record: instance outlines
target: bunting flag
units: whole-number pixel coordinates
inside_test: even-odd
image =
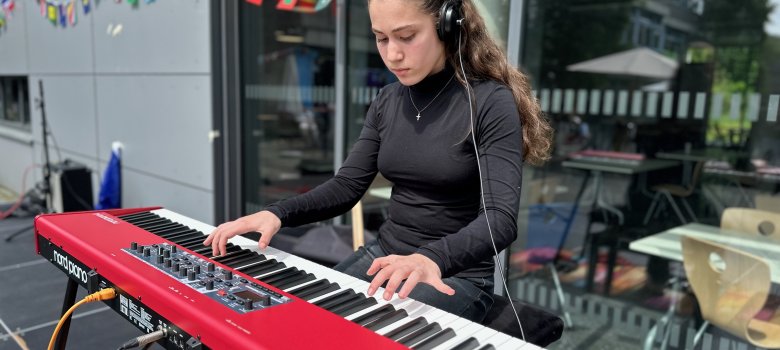
[[[62,27],[67,27],[67,16],[66,9],[64,4],[59,4],[58,8],[59,16],[59,22]]]
[[[4,12],[0,12],[0,27],[1,29],[4,25],[5,27],[5,16]]]
[[[39,0],[40,14],[42,17],[46,17],[47,15],[47,4],[46,0]]]
[[[297,0],[279,0],[277,4],[276,9],[285,10],[292,10],[296,7]]]
[[[55,25],[57,24],[57,8],[54,4],[50,3],[47,3],[47,17],[50,22]]]
[[[91,10],[91,1],[89,0],[82,0],[82,4],[83,10],[85,15],[89,13]]]
[[[70,0],[66,6],[66,8],[68,23],[71,27],[75,25],[77,20],[76,15],[76,9],[75,0]]]
[[[263,1],[264,0],[246,0],[246,2],[257,6],[261,6]]]

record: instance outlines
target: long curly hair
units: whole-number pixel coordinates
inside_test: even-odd
[[[553,130],[540,108],[539,104],[532,91],[528,77],[518,69],[510,65],[506,54],[490,35],[483,19],[479,13],[472,0],[414,0],[419,3],[422,11],[438,19],[440,7],[447,1],[456,1],[461,2],[461,12],[463,20],[461,27],[461,52],[463,60],[463,67],[470,79],[479,80],[493,80],[503,83],[511,90],[518,108],[522,127],[523,149],[523,155],[525,162],[534,165],[540,165],[549,159],[552,145],[552,136]],[[460,67],[458,52],[458,39],[451,42],[445,42],[445,49],[447,58],[451,67]],[[465,87],[465,79],[461,74],[460,69],[456,69],[457,78]]]

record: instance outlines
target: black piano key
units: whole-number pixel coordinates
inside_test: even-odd
[[[155,222],[162,219],[160,217],[155,215],[154,217],[149,217],[136,219],[128,220],[126,221],[136,226],[152,222]]]
[[[480,345],[476,338],[472,337],[470,337],[453,348],[450,350],[472,350],[476,349]]]
[[[490,344],[486,344],[486,345],[478,349],[481,350],[495,350],[495,348],[494,346]]]
[[[283,269],[287,266],[284,263],[278,262],[274,259],[268,261],[272,262],[261,266],[256,266],[252,268],[247,270],[245,273],[250,276],[255,277],[263,275],[269,272]]]
[[[428,323],[426,319],[422,317],[418,317],[400,326],[385,334],[384,336],[392,340],[397,341],[401,338],[415,331],[428,325]]]
[[[253,253],[254,252],[248,249],[242,249],[240,250],[235,252],[227,253],[223,255],[216,257],[212,258],[213,262],[214,261],[220,262],[224,264],[224,261],[227,260],[231,259],[235,257],[240,257],[249,254]]]
[[[200,246],[203,246],[202,241],[203,243],[203,237],[198,235],[193,235],[192,237],[188,237],[186,238],[182,237],[181,239],[169,240],[171,241],[182,246],[188,246],[193,243],[200,244]]]
[[[156,215],[152,213],[147,211],[145,212],[140,212],[129,214],[122,215],[118,216],[117,217],[123,220],[136,218],[138,217],[152,215]]]
[[[334,302],[337,302],[349,297],[355,295],[355,291],[351,289],[347,289],[340,292],[336,293],[314,303],[316,305],[322,307],[333,305]]]
[[[272,279],[263,278],[261,281],[279,288],[278,285],[292,279],[305,276],[307,272],[298,270],[291,272],[284,271],[285,273],[278,276]],[[297,268],[293,268],[289,270],[296,269]]]
[[[198,232],[186,226],[180,225],[179,226],[168,229],[158,231],[160,232],[155,232],[155,234],[163,238],[165,238],[177,235],[184,232],[189,232],[193,233]]]
[[[447,328],[418,343],[411,348],[417,350],[430,350],[450,339],[454,338],[456,335],[452,328]]]
[[[203,246],[202,242],[200,243],[193,243],[184,247],[191,250],[196,253],[200,254],[207,258],[212,257],[213,251],[211,246]],[[230,252],[237,251],[241,249],[239,246],[232,245],[231,243],[228,243],[226,247],[226,252]]]
[[[161,231],[172,228],[177,228],[183,226],[177,223],[172,222],[170,223],[164,224],[152,227],[150,227],[146,228],[146,231],[156,234]]]
[[[376,299],[372,297],[367,297],[357,302],[353,302],[339,307],[332,310],[331,311],[343,317],[346,317],[353,314],[371,307],[378,303]]]
[[[319,288],[323,288],[327,287],[330,283],[327,279],[322,279],[310,284],[293,289],[288,292],[293,295],[298,296],[302,295],[310,291],[315,290]]]
[[[247,271],[253,268],[265,266],[269,264],[273,264],[277,262],[274,258],[270,260],[263,260],[256,263],[254,263],[235,268],[236,271],[243,272]]]
[[[263,276],[260,280],[267,284],[272,284],[282,279],[295,274],[299,272],[298,267],[290,267],[290,268],[273,272]]]
[[[200,235],[196,230],[184,228],[171,232],[167,234],[159,235],[162,238],[173,241],[187,237],[195,237]]]
[[[317,288],[307,292],[298,294],[297,296],[302,299],[308,301],[329,293],[333,292],[342,288],[336,283],[331,283],[321,288]]]
[[[401,320],[409,316],[406,310],[400,309],[385,315],[377,319],[366,324],[365,328],[376,331]]]
[[[254,255],[250,255],[245,257],[236,258],[226,262],[222,262],[223,264],[228,266],[232,268],[237,268],[256,263],[262,261],[266,260],[265,256],[255,253]]]
[[[356,323],[363,326],[376,320],[397,310],[390,304],[385,304],[385,305],[363,315],[352,320],[352,322]]]
[[[149,212],[142,212],[140,213],[131,214],[127,215],[119,216],[119,218],[127,222],[130,222],[134,220],[137,220],[145,218],[153,217],[157,217],[157,215],[153,213]]]
[[[165,225],[171,224],[173,222],[170,220],[161,218],[161,219],[146,223],[142,224],[136,226],[145,230],[149,231],[150,228],[154,228]]]
[[[275,287],[284,290],[300,285],[307,282],[315,280],[316,278],[312,273],[306,273],[302,275],[292,278],[287,279],[276,284],[275,283]]]
[[[398,342],[408,347],[414,345],[439,332],[442,330],[440,325],[435,322],[417,330],[398,340]]]
[[[365,296],[361,293],[354,293],[334,300],[321,306],[322,307],[332,312],[335,309],[341,309],[342,306],[347,305],[360,300],[365,299]]]

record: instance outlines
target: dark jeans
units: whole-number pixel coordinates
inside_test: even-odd
[[[441,293],[428,284],[420,283],[412,290],[409,297],[421,302],[478,323],[482,321],[493,303],[493,278],[491,276],[486,278],[476,277],[470,278],[452,277],[444,278],[443,282],[455,290],[455,294],[451,296]],[[377,241],[373,241],[364,246],[337,265],[334,269],[371,283],[373,277],[366,274],[374,259],[388,255],[381,247]],[[383,298],[378,291],[375,297]],[[401,290],[400,286],[396,292]]]

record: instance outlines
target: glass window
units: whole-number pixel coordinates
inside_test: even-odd
[[[541,105],[556,129],[553,158],[544,168],[526,171],[520,239],[513,252],[510,276],[528,276],[517,281],[518,293],[543,306],[560,310],[556,298],[548,298],[554,285],[531,273],[556,256],[560,256],[559,273],[566,296],[586,299],[583,303],[568,300],[576,329],[551,349],[600,347],[632,349],[644,341],[649,329],[638,324],[655,324],[672,303],[679,303],[672,319],[669,343],[683,345],[694,336],[687,330],[700,315],[701,295],[682,284],[669,283],[671,276],[685,282],[692,276],[684,274],[681,235],[701,235],[732,248],[743,249],[771,263],[778,258],[764,249],[753,249],[744,244],[730,244],[722,240],[728,229],[720,226],[725,212],[734,207],[777,211],[780,195],[780,126],[778,112],[780,104],[780,6],[778,1],[683,0],[528,0],[525,9],[522,66],[530,74]],[[707,331],[718,345],[725,339],[747,344],[749,340],[728,334],[715,326]],[[742,242],[764,242],[754,225],[752,230],[736,232]],[[744,213],[738,219],[747,223],[750,217]],[[604,325],[611,332],[594,332]],[[625,320],[625,313],[636,319]],[[739,301],[724,299],[722,303]]]
[[[0,125],[30,130],[30,121],[27,92],[27,77],[0,77]]]
[[[240,16],[240,40],[243,95],[242,109],[244,157],[243,161],[245,213],[255,212],[267,204],[306,191],[323,182],[333,174],[333,126],[335,95],[334,91],[335,1],[300,1],[291,9],[269,3],[257,6],[241,1]]]

